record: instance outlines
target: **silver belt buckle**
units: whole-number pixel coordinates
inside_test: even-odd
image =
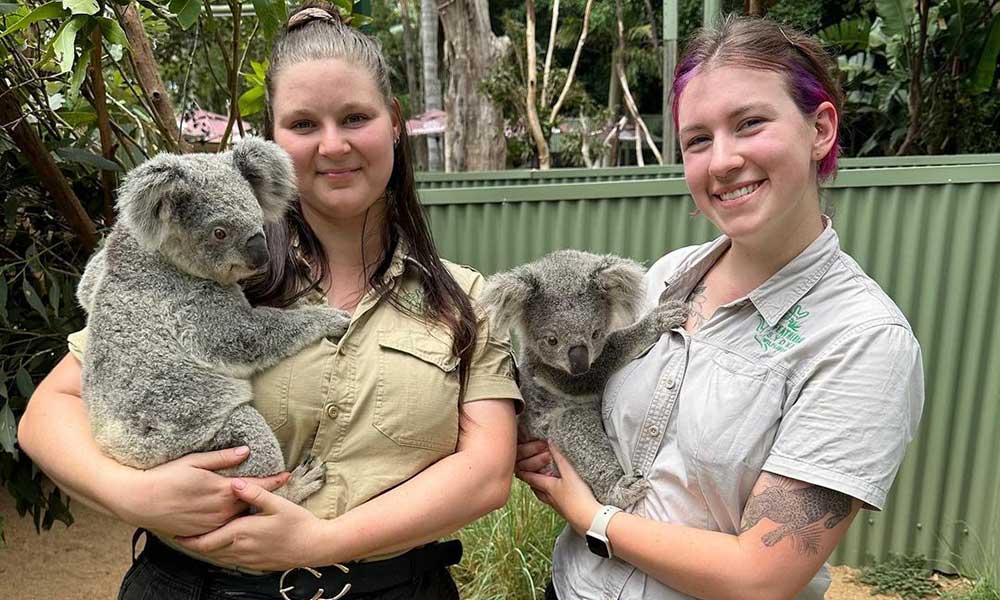
[[[289,573],[298,569],[304,569],[318,579],[322,577],[321,573],[315,569],[306,566],[304,567],[296,567],[285,571],[282,575],[279,581],[279,592],[284,600],[292,600],[287,596],[287,592],[293,590],[294,586],[285,587],[285,579]],[[310,600],[338,600],[344,597],[350,591],[351,587],[351,583],[346,583],[341,591],[335,596],[331,598],[321,598],[324,592],[324,588],[319,588]],[[337,567],[345,574],[349,573],[349,568],[336,562],[333,566]]]

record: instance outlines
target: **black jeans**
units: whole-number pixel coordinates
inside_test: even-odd
[[[124,577],[117,600],[282,600],[277,586],[259,586],[263,589],[254,589],[253,576],[246,576],[248,584],[239,586],[238,590],[219,581],[213,574],[224,572],[219,569],[178,569],[176,563],[166,563],[144,551],[135,561]],[[404,584],[377,592],[362,594],[348,593],[343,600],[459,600],[459,594],[455,583],[446,567],[441,567],[417,576]],[[323,596],[332,599],[340,590],[328,590]],[[226,579],[232,582],[232,571],[226,571]]]

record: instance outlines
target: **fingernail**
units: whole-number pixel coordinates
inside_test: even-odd
[[[238,456],[244,456],[248,454],[250,450],[248,446],[241,446],[234,449],[234,453]]]
[[[232,483],[233,487],[238,490],[242,490],[246,488],[246,483],[244,480],[240,479],[235,479]]]

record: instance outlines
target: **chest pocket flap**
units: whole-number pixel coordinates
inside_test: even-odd
[[[381,348],[406,353],[438,367],[445,372],[451,372],[457,368],[459,359],[452,354],[450,344],[427,333],[404,330],[402,331],[380,331],[378,341]]]

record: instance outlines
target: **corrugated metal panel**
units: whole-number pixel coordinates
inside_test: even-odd
[[[462,173],[418,173],[416,177],[419,190],[431,189],[517,185],[533,183],[559,183],[656,179],[683,176],[683,165],[603,168],[594,169],[577,168],[542,170],[517,170]],[[860,169],[941,165],[959,165],[1000,164],[1000,154],[972,154],[967,155],[910,156],[898,157],[848,158],[839,160],[841,172]]]
[[[1000,532],[1000,319],[1000,164],[970,164],[951,167],[877,168],[845,173],[822,194],[834,206],[834,219],[845,250],[887,291],[907,316],[923,348],[927,397],[920,429],[908,452],[883,512],[863,511],[832,558],[835,563],[861,564],[869,556],[883,558],[890,553],[922,553],[933,559],[939,568],[952,569],[980,553],[983,546],[996,545]],[[554,249],[570,247],[622,254],[648,263],[671,249],[712,239],[717,231],[704,217],[690,217],[691,205],[683,180],[677,178],[599,183],[521,185],[422,191],[441,254],[490,273],[526,262]]]

